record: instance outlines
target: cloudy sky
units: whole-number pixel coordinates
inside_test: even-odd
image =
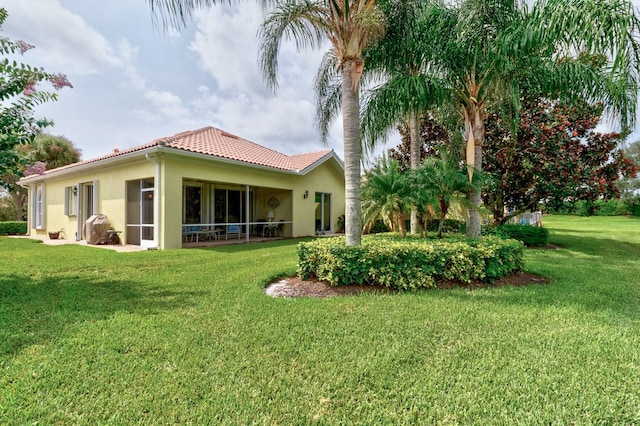
[[[3,0],[2,5],[10,14],[2,29],[2,36],[24,40],[36,46],[19,59],[31,65],[43,66],[48,72],[64,72],[75,88],[60,90],[58,101],[38,107],[37,116],[51,119],[56,123],[48,132],[69,138],[81,149],[84,159],[95,157],[112,151],[146,143],[158,138],[211,125],[287,154],[300,153],[325,149],[314,126],[315,101],[312,83],[323,52],[305,51],[298,54],[292,45],[283,46],[279,71],[279,89],[276,94],[266,88],[257,60],[258,42],[256,34],[264,14],[255,2],[243,2],[240,7],[220,6],[198,13],[185,30],[168,34],[153,24],[149,7],[145,0]],[[329,144],[342,158],[341,121],[335,122]]]
[[[234,7],[222,6],[199,12],[183,31],[168,34],[153,25],[150,10],[145,0],[3,0],[2,5],[10,13],[0,36],[24,40],[36,46],[19,59],[31,65],[43,66],[47,71],[65,73],[75,88],[59,91],[59,101],[39,106],[37,116],[52,119],[56,124],[48,132],[67,137],[82,150],[84,160],[112,151],[146,143],[158,138],[211,125],[287,154],[300,153],[324,149],[314,125],[314,109],[313,80],[323,52],[305,51],[298,53],[292,45],[285,45],[281,51],[279,76],[280,88],[276,94],[268,90],[262,78],[257,59],[258,41],[256,34],[264,14],[256,2],[242,2]],[[341,121],[337,120],[332,129],[329,145],[342,157]],[[400,142],[395,135],[388,146]],[[640,135],[637,131],[630,139],[637,140]]]

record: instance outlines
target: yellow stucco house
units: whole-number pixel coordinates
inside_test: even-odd
[[[179,248],[187,241],[207,239],[243,239],[247,241],[253,236],[269,236],[277,232],[286,238],[313,235],[320,231],[330,232],[335,230],[338,217],[344,213],[344,165],[333,150],[288,156],[213,127],[206,127],[195,131],[187,131],[126,150],[115,151],[107,155],[23,178],[19,183],[29,189],[28,212],[30,236],[41,236],[63,229],[66,239],[84,240],[83,230],[85,221],[94,214],[106,214],[114,231],[119,231],[120,243],[160,249]]]

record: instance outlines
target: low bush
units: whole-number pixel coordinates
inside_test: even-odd
[[[483,228],[483,231],[488,235],[493,235],[505,238],[514,239],[523,242],[526,247],[540,247],[546,245],[548,242],[549,232],[546,228],[527,225],[520,225],[504,224],[506,225],[501,225]]]
[[[362,245],[354,247],[345,247],[345,237],[325,238],[298,244],[298,273],[303,280],[314,276],[335,286],[344,285],[381,285],[391,288],[401,289],[434,288],[440,280],[451,280],[468,283],[474,280],[489,282],[520,270],[523,266],[524,245],[519,241],[502,239],[498,237],[486,237],[480,240],[469,240],[461,238],[450,238],[439,240],[416,238],[403,239],[388,235],[364,236]]]
[[[0,222],[0,235],[23,235],[27,233],[27,222],[17,221],[7,221],[5,222]]]
[[[625,207],[630,214],[634,216],[640,216],[640,195],[636,195],[636,196],[628,198],[624,200],[625,206]]]
[[[616,216],[625,215],[629,213],[623,200],[617,199],[610,199],[608,200],[597,200],[594,202],[595,210],[596,215],[601,216]]]
[[[551,214],[589,216],[615,216],[633,214],[633,211],[628,202],[620,199],[615,199],[603,200],[599,199],[594,201],[588,200],[579,200],[572,202],[566,202],[561,205],[554,208],[548,206],[545,211]]]

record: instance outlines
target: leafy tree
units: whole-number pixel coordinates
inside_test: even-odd
[[[347,246],[359,245],[361,241],[362,223],[361,190],[361,158],[359,84],[365,64],[362,55],[363,48],[379,39],[384,34],[386,22],[383,14],[376,6],[376,0],[291,0],[277,3],[273,12],[268,15],[260,30],[262,41],[261,45],[260,60],[267,82],[273,87],[277,86],[276,76],[280,44],[284,37],[295,40],[298,47],[320,47],[325,39],[331,42],[332,49],[325,57],[325,61],[331,61],[337,65],[332,71],[340,75],[341,85],[341,104],[343,123],[345,174],[345,230]]]
[[[39,68],[20,63],[7,57],[18,53],[22,54],[35,47],[21,40],[13,41],[7,38],[0,38],[0,53],[3,57],[0,61],[0,176],[10,173],[20,176],[20,168],[23,164],[14,147],[21,144],[29,143],[41,129],[52,124],[51,121],[33,118],[34,108],[39,104],[56,99],[56,94],[38,89],[38,85],[43,82],[50,82],[55,90],[65,87],[72,87],[64,74],[50,74]],[[5,8],[0,8],[0,28],[8,17]],[[12,184],[0,179],[0,185],[8,189]]]
[[[517,134],[512,135],[502,119],[496,113],[490,116],[487,123],[487,136],[485,142],[485,152],[491,160],[486,164],[485,171],[494,177],[494,187],[484,194],[484,203],[493,210],[494,222],[500,224],[526,210],[534,209],[542,199],[556,208],[566,200],[590,200],[616,198],[620,195],[615,181],[624,176],[634,176],[638,169],[617,147],[624,136],[619,133],[600,134],[594,131],[601,117],[604,105],[581,102],[567,103],[540,98],[532,99],[527,98],[523,101]],[[504,207],[509,208],[510,214],[504,215]]]
[[[16,145],[13,150],[17,160],[13,169],[6,170],[0,177],[3,187],[7,190],[13,201],[17,215],[16,220],[23,220],[24,216],[23,208],[27,197],[27,190],[18,185],[19,178],[25,176],[44,173],[44,171],[74,163],[80,161],[80,150],[66,137],[40,133],[29,143]]]
[[[432,0],[418,19],[430,19],[437,15],[438,35],[424,44],[424,56],[430,73],[444,82],[445,100],[448,110],[457,110],[462,124],[451,128],[462,128],[466,144],[466,161],[470,177],[476,172],[482,170],[485,139],[485,121],[489,111],[498,111],[515,131],[523,88],[535,89],[541,93],[557,95],[567,98],[580,98],[603,102],[609,115],[620,119],[623,128],[634,121],[638,86],[638,70],[640,47],[635,37],[640,25],[630,0],[538,0],[530,9],[527,2],[508,0],[461,0],[450,2]],[[474,207],[468,214],[467,236],[480,237],[480,218],[481,192],[477,190],[469,193],[469,199]],[[607,59],[606,64],[590,61],[596,54]]]
[[[638,176],[634,177],[629,176],[618,180],[617,185],[620,191],[621,197],[627,199],[636,196],[640,196],[640,179]],[[632,161],[636,166],[640,168],[640,141],[635,141],[623,149],[624,155]]]

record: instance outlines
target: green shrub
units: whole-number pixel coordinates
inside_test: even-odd
[[[619,199],[610,199],[608,200],[596,200],[594,203],[596,209],[595,213],[599,216],[617,216],[624,215],[629,213],[623,201]]]
[[[506,224],[484,228],[486,235],[495,235],[500,237],[514,239],[523,242],[526,247],[538,247],[546,245],[548,241],[549,232],[546,228],[527,225],[518,225]]]
[[[469,283],[473,280],[481,280],[489,282],[505,276],[522,268],[524,248],[521,242],[513,240],[506,240],[496,237],[487,237],[480,240],[468,240],[461,238],[451,238],[440,240],[413,238],[404,239],[386,234],[387,235],[365,236],[361,246],[345,247],[345,237],[325,238],[298,244],[298,272],[301,278],[306,279],[314,276],[335,286],[342,285],[373,285],[378,284],[391,288],[402,289],[433,288],[440,280],[452,280]]]
[[[0,222],[0,235],[23,235],[27,233],[27,222],[15,221],[8,221],[6,222]]]
[[[635,216],[640,216],[640,195],[638,195],[624,200],[625,206],[625,207],[629,213]]]

